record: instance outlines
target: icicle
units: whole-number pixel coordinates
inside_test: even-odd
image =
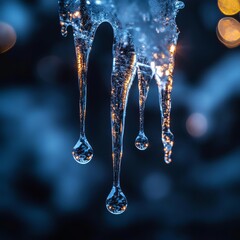
[[[78,74],[79,88],[80,97],[79,102],[80,124],[80,136],[78,141],[74,147],[72,153],[73,156],[76,161],[81,164],[85,164],[87,163],[92,159],[93,155],[93,150],[87,139],[85,135],[85,122],[86,112],[87,90],[87,75],[88,61],[90,50],[89,43],[86,43],[86,41],[82,39],[80,39],[76,37],[75,40],[75,45],[77,61]]]
[[[173,135],[170,130],[170,118],[173,62],[173,58],[178,36],[178,32],[175,20],[178,10],[185,6],[181,1],[173,0],[139,0],[131,1],[131,5],[128,0],[103,0],[99,1],[95,0],[59,0],[59,7],[61,31],[63,36],[67,36],[67,29],[69,25],[73,28],[78,70],[78,75],[80,98],[79,102],[80,120],[80,135],[79,140],[73,149],[72,155],[76,161],[83,164],[87,163],[93,158],[93,151],[85,135],[85,125],[87,90],[87,71],[89,54],[91,49],[96,30],[101,23],[108,22],[112,25],[114,32],[114,61],[111,84],[111,115],[112,137],[113,182],[112,189],[106,200],[106,206],[109,211],[114,214],[120,214],[126,210],[127,206],[127,200],[120,186],[120,178],[121,164],[123,153],[123,140],[125,121],[125,117],[129,91],[137,70],[138,70],[139,90],[139,107],[140,121],[139,134],[135,140],[135,144],[138,149],[144,150],[148,147],[149,143],[144,131],[144,113],[145,105],[149,90],[149,84],[151,79],[154,75],[158,85],[162,123],[162,141],[164,146],[165,158],[166,163],[170,163],[173,144]]]
[[[127,200],[121,189],[120,184],[120,178],[121,164],[123,153],[123,139],[125,123],[126,108],[127,104],[129,91],[133,80],[135,76],[136,68],[136,56],[133,48],[130,42],[129,36],[127,38],[128,44],[120,43],[115,40],[114,49],[114,60],[112,77],[111,86],[111,115],[112,137],[112,147],[113,169],[113,186],[111,191],[107,198],[106,202],[106,206],[109,211],[114,214],[120,214],[126,210],[127,206]]]
[[[144,115],[145,105],[148,95],[149,89],[149,85],[152,78],[152,71],[149,65],[140,63],[138,63],[138,78],[139,98],[139,116],[140,114],[139,121],[139,131],[138,135],[135,140],[135,146],[140,150],[145,150],[148,148],[149,144],[148,138],[146,136],[144,130]]]
[[[170,121],[171,101],[171,93],[172,83],[172,79],[170,76],[166,84],[167,85],[162,88],[161,86],[158,87],[159,91],[160,100],[159,98],[161,112],[162,124],[162,140],[164,148],[164,159],[167,164],[171,163],[172,159],[171,160],[172,149],[174,142],[174,137],[170,129]]]
[[[173,75],[172,77],[174,66],[174,60],[173,56],[175,51],[176,46],[175,45],[171,45],[169,49],[169,59],[167,60],[169,63],[162,66],[156,67],[156,71],[155,78],[157,82],[158,86],[159,96],[159,100],[161,113],[162,129],[162,141],[164,148],[164,159],[167,164],[171,163],[172,159],[171,158],[172,150],[174,142],[174,137],[170,129],[170,125],[171,121],[170,117],[171,107],[171,96],[173,81]],[[164,58],[166,58],[165,55]]]

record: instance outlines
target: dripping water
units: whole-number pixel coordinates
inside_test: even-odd
[[[113,186],[111,191],[107,198],[106,202],[106,206],[109,212],[116,214],[120,214],[126,210],[127,206],[127,200],[121,189],[120,182],[121,163],[123,154],[123,139],[125,123],[126,110],[129,92],[135,75],[136,69],[136,55],[130,41],[130,38],[127,38],[128,44],[120,44],[115,41],[114,48],[114,56],[116,56],[114,59],[111,86],[111,116],[112,138],[112,147],[113,169]]]
[[[92,45],[92,41],[87,42],[77,36],[79,35],[74,33],[75,48],[77,61],[78,76],[79,90],[80,97],[79,98],[79,105],[80,127],[80,134],[79,139],[74,147],[72,151],[73,158],[80,164],[85,164],[92,160],[93,154],[93,150],[86,137],[85,130],[86,109],[87,95],[87,77],[88,63],[90,51]]]
[[[139,131],[138,135],[135,140],[135,146],[140,150],[145,150],[149,147],[149,142],[144,130],[144,116],[145,106],[149,91],[149,85],[152,78],[152,71],[149,65],[138,63],[138,79],[139,99]]]
[[[96,29],[102,22],[108,22],[112,25],[114,32],[114,37],[113,56],[114,60],[111,83],[111,101],[110,105],[111,115],[112,149],[113,171],[113,177],[112,188],[106,200],[106,208],[113,214],[122,214],[126,209],[128,204],[127,199],[121,188],[120,180],[121,166],[123,155],[123,141],[126,111],[128,99],[129,91],[136,73],[138,74],[139,102],[139,132],[135,142],[136,147],[141,150],[145,150],[149,146],[149,142],[144,130],[144,112],[149,90],[149,84],[154,75],[158,85],[162,127],[162,139],[164,150],[164,159],[166,163],[170,163],[174,140],[170,128],[171,93],[172,89],[173,57],[172,44],[176,44],[178,36],[178,31],[175,22],[175,18],[179,9],[183,9],[184,5],[181,1],[173,0],[164,0],[160,1],[152,0],[143,0],[144,3],[142,8],[138,9],[141,4],[137,0],[135,5],[129,6],[129,0],[122,0],[120,5],[118,0],[105,0],[101,1],[85,0],[59,0],[59,7],[61,31],[63,36],[67,36],[67,29],[70,24],[73,28],[75,47],[77,62],[79,89],[79,100],[80,134],[79,139],[73,149],[72,154],[77,163],[86,164],[93,158],[93,150],[86,137],[85,128],[87,93],[87,79],[88,61]]]

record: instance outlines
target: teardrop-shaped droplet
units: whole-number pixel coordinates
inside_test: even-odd
[[[151,68],[147,65],[144,64],[148,62],[144,58],[143,63],[138,63],[138,79],[139,99],[139,133],[136,139],[135,140],[135,146],[140,150],[145,150],[148,148],[149,144],[148,139],[145,134],[144,131],[144,116],[145,106],[149,91],[149,85],[153,76],[153,72]]]
[[[117,215],[122,213],[126,210],[127,206],[128,205],[126,196],[125,196],[120,187],[116,187],[114,185],[111,191],[106,200],[106,207],[110,213]]]
[[[176,1],[175,5],[176,9],[180,9],[179,10],[184,8],[185,6],[184,2],[180,1]]]
[[[147,138],[145,134],[140,132],[136,139],[135,140],[135,144],[136,148],[138,148],[140,150],[146,150],[148,148],[149,144],[148,138]]]
[[[88,142],[86,138],[81,138],[76,144],[73,149],[72,153],[73,157],[78,163],[82,164],[86,164],[91,161],[91,160],[93,156],[93,150],[91,146]]]

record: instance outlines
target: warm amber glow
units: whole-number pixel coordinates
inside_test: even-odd
[[[230,48],[236,47],[236,46],[240,45],[240,24],[236,19],[229,17],[225,17],[220,20],[217,27],[217,35],[220,41],[225,45]]]
[[[170,74],[169,70],[166,70],[165,73],[166,76],[169,76]]]
[[[9,50],[15,45],[16,41],[16,33],[12,26],[6,23],[2,22],[0,22],[0,54],[5,52]]]
[[[240,10],[240,0],[218,0],[218,6],[221,12],[226,15],[233,15],[237,14]]]
[[[73,17],[75,18],[79,18],[80,17],[80,13],[81,12],[78,11],[74,12]]]
[[[170,53],[173,54],[175,53],[176,47],[173,43],[170,47]]]

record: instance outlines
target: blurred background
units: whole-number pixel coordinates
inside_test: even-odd
[[[41,0],[13,0],[0,2],[0,166],[0,239],[93,239],[143,239],[164,240],[215,239],[219,240],[240,239],[240,127],[240,48],[228,48],[219,41],[215,31],[219,20],[224,16],[218,8],[217,1],[201,0],[185,0],[186,7],[178,15],[177,22],[181,32],[177,50],[172,103],[172,130],[175,135],[175,145],[173,151],[173,163],[167,166],[163,160],[163,149],[161,141],[161,126],[156,83],[152,82],[146,109],[146,133],[150,141],[150,148],[143,152],[138,151],[133,144],[138,132],[138,93],[136,80],[131,89],[127,113],[122,170],[122,188],[128,199],[129,207],[123,215],[113,216],[105,209],[105,200],[111,188],[112,181],[111,143],[109,106],[110,102],[110,77],[112,66],[112,28],[107,24],[101,25],[97,33],[90,59],[88,80],[87,137],[94,150],[94,159],[87,165],[81,166],[74,161],[71,155],[71,150],[78,138],[79,128],[78,105],[78,84],[73,39],[71,29],[67,38],[63,38],[60,33],[57,1]],[[239,22],[239,14],[233,17]]]

